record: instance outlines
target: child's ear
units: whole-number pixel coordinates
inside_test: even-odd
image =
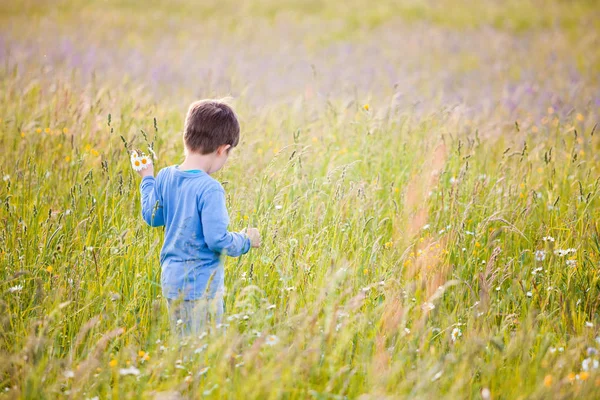
[[[229,153],[230,148],[231,150],[231,145],[227,144],[228,145],[223,145],[219,146],[219,147],[217,151],[218,155],[222,155],[225,153]]]

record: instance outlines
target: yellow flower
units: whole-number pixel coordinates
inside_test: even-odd
[[[69,128],[64,127],[66,128],[62,128],[64,129],[62,130],[64,134],[67,134],[69,130],[67,129]]]
[[[534,125],[532,128],[532,131],[533,133],[537,133],[539,131],[538,127]]]
[[[522,182],[520,185],[520,188],[524,188],[525,186],[524,182],[523,184]]]
[[[41,128],[37,128],[36,131],[37,133],[41,133],[42,131],[42,129]]]
[[[519,197],[522,198],[524,198],[526,196],[522,193],[520,193]]]
[[[97,151],[94,149],[92,149],[91,152],[92,155],[96,157],[99,155],[98,151]]]
[[[546,375],[544,379],[544,386],[549,387],[552,385],[552,380],[553,380],[551,375]]]
[[[540,166],[537,170],[538,173],[542,173],[543,172],[543,168],[541,167]]]
[[[481,245],[477,240],[475,243],[475,247],[480,248],[481,246]]]
[[[109,366],[112,367],[116,367],[118,363],[119,362],[115,359],[113,359],[109,362]]]
[[[567,379],[571,382],[573,382],[574,381],[576,377],[575,373],[572,372],[568,374]]]
[[[318,139],[316,137],[312,137],[312,142],[316,143],[317,141],[318,143]]]
[[[141,350],[139,351],[138,352],[138,356],[141,357],[142,357],[146,354],[145,351]]]
[[[243,219],[247,221],[249,218],[249,216],[248,215],[244,215],[243,218]]]
[[[369,271],[366,267],[363,271],[364,275],[366,275],[370,272]]]
[[[151,358],[150,357],[149,354],[145,354],[143,357],[144,360],[147,361]]]
[[[363,108],[365,111],[369,111],[370,107],[369,108],[369,104],[365,104],[363,107]]]
[[[259,154],[259,155],[263,153],[263,151],[260,147],[258,150],[257,148],[257,154]]]
[[[399,188],[397,187],[395,187],[394,190],[394,192],[398,193],[399,192]]]
[[[579,112],[576,116],[576,119],[581,122],[582,121],[584,121],[584,116],[580,113]]]
[[[46,128],[45,129],[45,133],[50,133],[50,131],[51,131],[49,127],[48,127]]]
[[[385,243],[385,247],[386,249],[390,249],[393,245],[394,244],[390,241],[389,241]]]
[[[584,381],[588,379],[589,379],[590,374],[589,373],[589,372],[584,371],[580,373],[579,376],[582,381]]]
[[[281,150],[277,147],[276,147],[274,148],[273,149],[273,153],[276,154]]]
[[[21,137],[24,138],[25,136],[25,132],[21,132]]]
[[[65,156],[65,162],[70,162],[71,158],[70,156]]]
[[[87,144],[86,143],[85,150],[86,151],[90,151],[91,149],[91,145]]]
[[[53,271],[53,268],[50,264],[48,267],[47,265],[46,271],[50,273]]]

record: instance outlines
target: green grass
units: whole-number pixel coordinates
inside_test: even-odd
[[[227,191],[232,231],[255,225],[263,234],[263,246],[238,259],[226,259],[226,330],[182,343],[169,337],[165,300],[161,298],[159,254],[163,232],[146,226],[140,215],[139,178],[129,165],[128,148],[147,148],[141,129],[155,145],[158,169],[182,161],[181,133],[185,107],[169,93],[160,97],[139,79],[108,68],[86,82],[79,67],[41,60],[17,67],[2,66],[0,74],[0,254],[0,398],[152,398],[156,395],[219,398],[482,398],[488,389],[492,398],[593,398],[600,388],[600,369],[593,369],[593,360],[600,360],[600,315],[600,131],[593,132],[600,111],[592,96],[598,89],[590,55],[584,55],[581,91],[567,92],[574,84],[544,64],[549,48],[532,48],[526,66],[561,88],[562,109],[548,109],[552,103],[523,98],[515,115],[502,105],[469,113],[454,104],[432,103],[424,110],[394,107],[389,93],[323,94],[299,93],[292,99],[268,98],[260,108],[248,101],[249,88],[232,102],[242,121],[242,141],[218,176]],[[419,11],[420,3],[401,3],[426,23],[474,28],[466,11]],[[446,56],[456,75],[487,68],[487,60],[475,51]],[[336,15],[350,25],[355,21],[340,5],[294,3],[294,7],[324,21]],[[4,18],[16,22],[24,12],[56,15],[74,27],[73,12],[32,3]],[[485,26],[509,12],[515,29],[525,23],[518,11],[484,2]],[[133,2],[92,4],[82,14],[101,8],[141,25],[145,18],[123,13]],[[534,35],[571,2],[553,2],[537,20],[528,20]],[[157,2],[139,12],[177,16],[186,11]],[[524,64],[510,59],[505,84],[516,82]],[[567,55],[568,29],[557,26],[557,49]],[[258,15],[274,14],[275,4],[244,3]],[[152,52],[154,39],[135,31],[143,52]],[[228,19],[225,10],[213,9],[214,24]],[[173,85],[189,98],[193,89],[174,79]],[[138,377],[119,373],[134,365],[141,372]],[[588,43],[572,51],[581,55],[597,35],[593,30]],[[319,29],[306,37],[307,45],[318,42]],[[575,10],[594,8],[592,2],[576,2]],[[109,35],[114,25],[89,28]],[[249,26],[237,29],[253,44]],[[575,248],[575,252],[562,257],[553,250]],[[271,334],[280,340],[272,347],[264,341]],[[32,39],[38,27],[22,29]],[[470,91],[484,81],[470,81]],[[535,258],[539,250],[545,251],[543,261]],[[581,363],[590,358],[589,372]]]

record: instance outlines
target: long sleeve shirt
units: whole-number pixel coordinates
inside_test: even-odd
[[[251,245],[248,235],[228,231],[229,218],[225,201],[225,193],[221,184],[203,171],[192,172],[180,170],[177,166],[170,166],[159,171],[156,177],[145,176],[140,184],[143,220],[152,227],[165,226],[164,242],[160,254],[162,291],[165,298],[177,298],[182,295],[187,301],[204,297],[214,297],[218,290],[222,290],[224,274],[221,255],[236,257],[248,252]]]

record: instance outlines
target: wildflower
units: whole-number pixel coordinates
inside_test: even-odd
[[[115,359],[113,359],[109,362],[109,366],[112,367],[116,367],[118,363],[119,362]]]
[[[268,306],[267,309],[268,310],[275,309],[276,307],[276,305],[272,304]]]
[[[555,242],[555,239],[551,236],[546,236],[541,239],[545,242]]]
[[[3,176],[3,181],[7,181],[10,180],[10,175],[7,174]]]
[[[45,133],[47,133],[47,134],[51,132],[49,131],[51,131],[49,127],[45,128]]]
[[[24,138],[25,136],[25,132],[21,132],[21,137]]]
[[[9,287],[9,292],[13,293],[14,292],[18,292],[22,290],[23,288],[23,286],[21,285],[18,285],[14,286],[10,288]]]
[[[364,275],[368,275],[369,271],[366,267],[363,271]]]
[[[145,155],[144,154],[141,158],[140,156],[140,161],[142,165],[144,168],[152,164],[152,162],[151,158]]]
[[[275,209],[277,210],[281,210],[283,208],[282,205],[275,205]]]
[[[136,376],[140,374],[140,370],[133,366],[126,368],[121,368],[119,371],[120,375],[134,375]]]
[[[481,391],[481,393],[482,399],[487,400],[491,399],[491,391],[487,388],[483,388]]]
[[[368,103],[366,104],[364,104],[363,108],[365,111],[369,111],[370,108]]]
[[[183,324],[183,320],[182,319],[179,319],[176,321],[176,325],[179,326]]]
[[[64,127],[66,128],[63,128],[62,132],[65,134],[67,134],[69,132],[68,128]]]
[[[434,304],[429,302],[425,302],[422,306],[421,308],[426,311],[430,311],[434,309],[435,307],[435,305]]]
[[[581,122],[584,121],[584,116],[580,113],[579,112],[576,116],[576,119]]]
[[[37,128],[36,131],[36,133],[41,133],[42,131],[42,129],[41,128]]]
[[[579,379],[583,381],[587,380],[589,377],[589,373],[584,371],[579,374]]]
[[[209,369],[209,367],[205,367],[203,368],[198,372],[198,376],[201,376],[207,373]]]
[[[391,241],[389,241],[385,243],[384,247],[387,249],[388,249],[392,248],[393,244]]]
[[[544,379],[544,386],[549,387],[551,387],[552,383],[552,379],[553,380],[551,375],[546,375]]]
[[[529,291],[526,293],[527,297],[531,298],[532,297],[532,293],[533,292]]]
[[[450,178],[449,183],[453,185],[457,183],[458,183],[458,179],[457,178],[453,176],[453,177]]]
[[[141,350],[139,351],[138,352],[138,356],[140,357],[144,357],[145,353],[146,355],[145,351]]]
[[[566,261],[566,265],[571,267],[575,267],[577,265],[577,261],[575,260],[570,259]]]
[[[73,212],[72,211],[71,209],[67,209],[65,212],[65,215],[69,215]]]
[[[280,341],[278,337],[274,335],[270,335],[266,337],[265,344],[271,346],[275,346]]]
[[[544,270],[542,269],[544,268],[541,267],[537,268],[532,271],[532,275],[536,275],[538,272],[542,272]]]
[[[567,375],[567,379],[571,382],[573,382],[576,378],[576,377],[575,373],[572,372]]]
[[[563,257],[571,253],[576,253],[576,249],[572,248],[567,248],[569,249],[556,249],[554,252],[554,254],[560,256],[558,257]]]
[[[74,372],[72,370],[68,370],[64,372],[64,375],[67,379],[72,378],[75,376]]]
[[[71,157],[69,156],[65,156],[65,162],[67,162],[67,163],[71,161]]]
[[[93,149],[89,152],[94,156],[96,157],[100,154],[99,153],[97,150]]]
[[[48,267],[47,265],[46,271],[50,273],[53,271],[53,268],[50,264]]]
[[[136,151],[132,151],[131,156],[131,160],[132,166],[135,171],[139,171],[143,169],[142,162],[141,164],[140,157]]]
[[[546,256],[546,252],[543,250],[537,250],[535,253],[535,260],[539,262],[544,261]]]
[[[462,336],[462,333],[460,329],[458,328],[454,328],[451,334],[452,341],[455,342],[458,338]]]
[[[587,321],[586,323],[585,321],[585,326],[591,328],[595,327],[594,326],[593,322]]]

